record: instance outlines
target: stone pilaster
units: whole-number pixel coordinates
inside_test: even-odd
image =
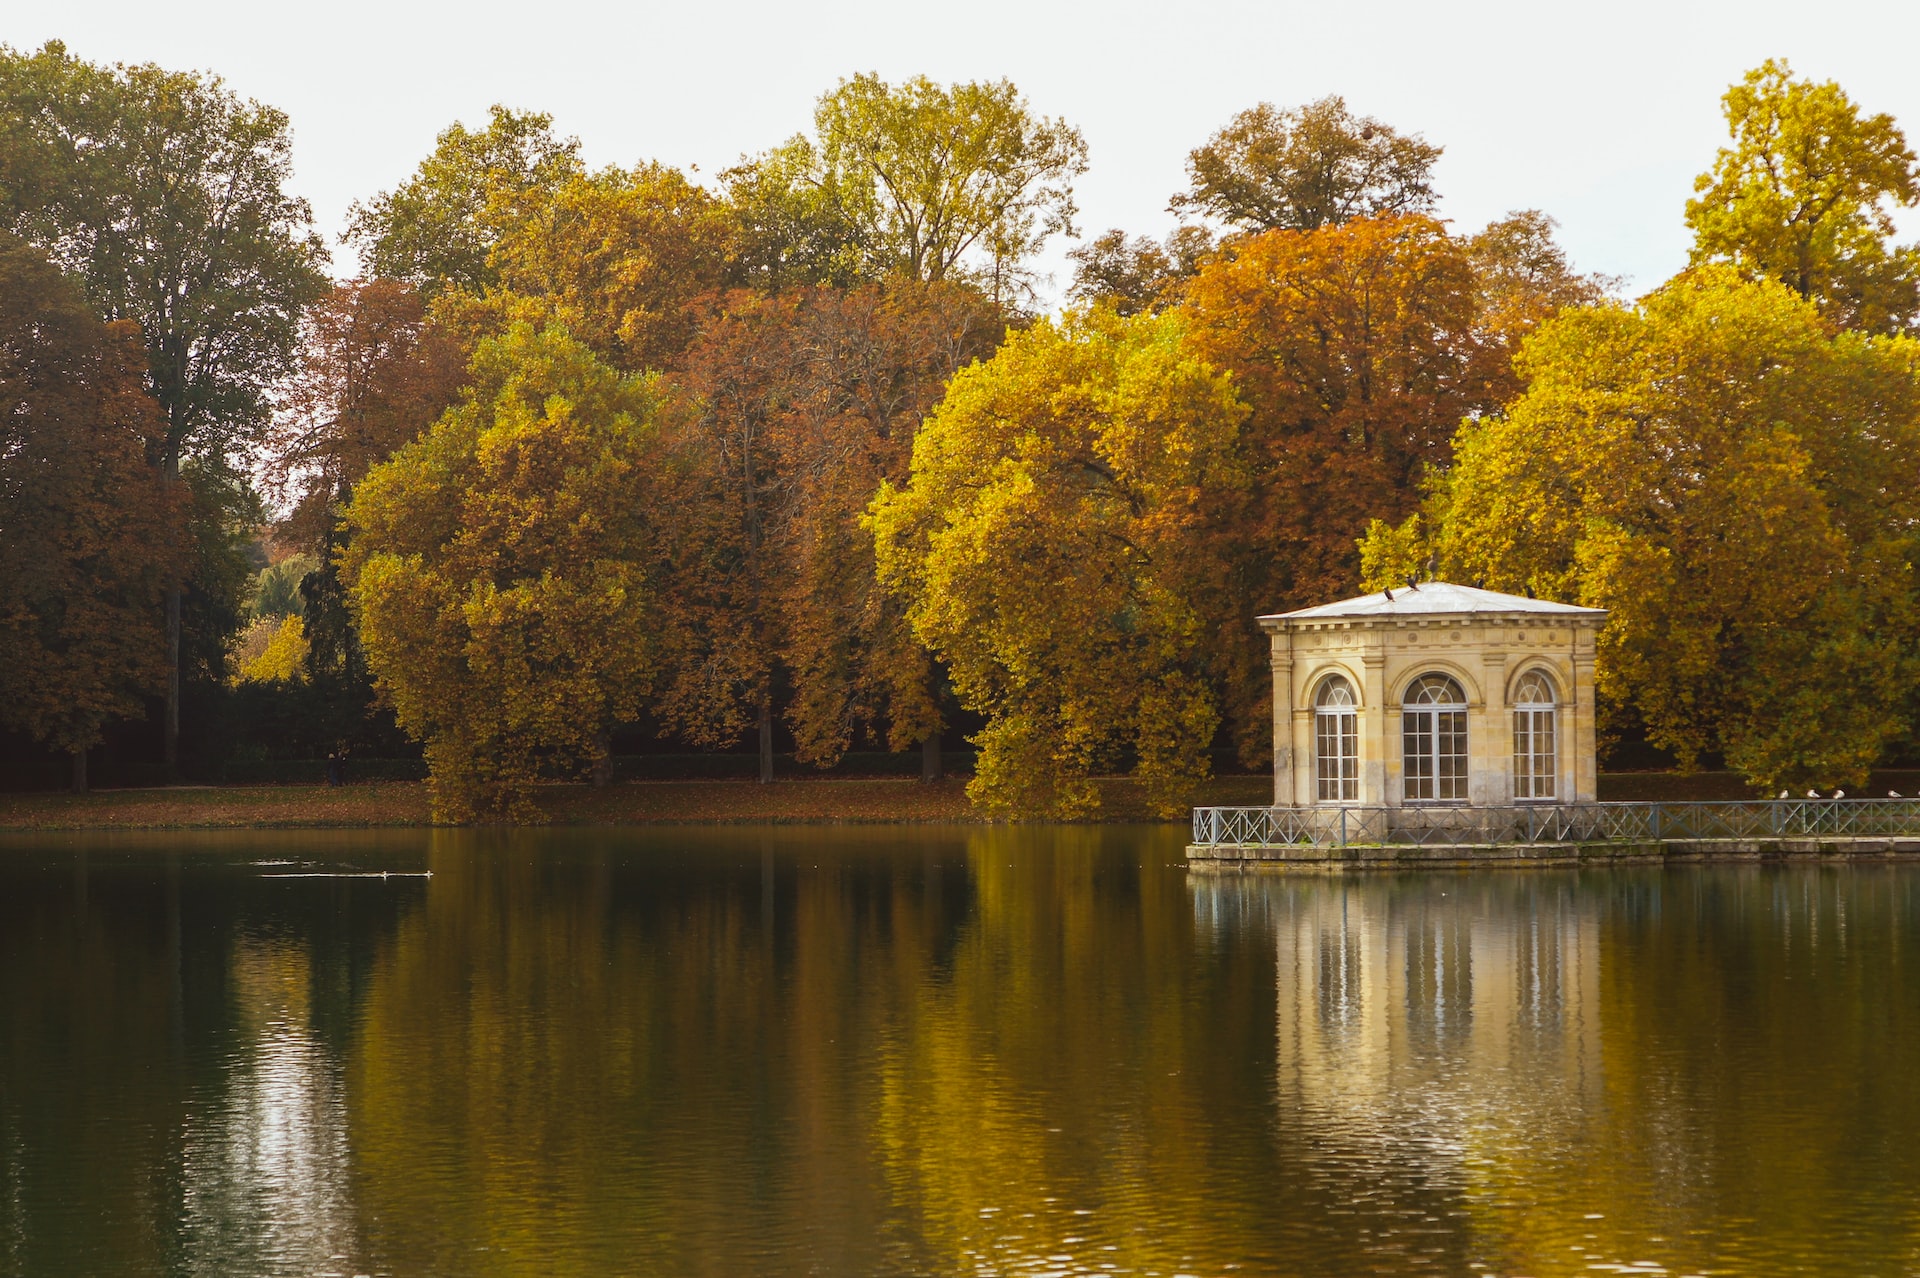
[[[1507,654],[1503,651],[1482,650],[1482,679],[1485,701],[1477,742],[1470,742],[1474,779],[1469,785],[1476,804],[1504,805],[1513,802],[1513,782],[1511,771],[1513,725],[1506,698]],[[1489,626],[1484,634],[1489,638],[1500,634]]]
[[[1386,675],[1387,655],[1382,631],[1377,630],[1367,636],[1367,646],[1362,653],[1363,673],[1362,708],[1358,717],[1360,761],[1359,803],[1364,806],[1400,806],[1398,751],[1394,736],[1398,726],[1396,708],[1388,705]]]
[[[1273,695],[1272,720],[1274,763],[1274,806],[1289,806],[1297,801],[1295,732],[1294,727],[1292,634],[1287,630],[1279,630],[1271,634],[1271,662]]]

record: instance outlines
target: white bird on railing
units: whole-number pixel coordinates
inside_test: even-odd
[[[1896,790],[1889,789],[1887,797],[1897,799],[1904,797]]]
[[[1837,800],[1846,798],[1846,793],[1844,789],[1836,789],[1833,798]]]
[[[1806,797],[1810,799],[1818,799],[1821,797],[1817,790],[1809,789],[1806,793]]]
[[[1780,793],[1778,797],[1781,800],[1785,800],[1789,798],[1789,791],[1784,789]]]

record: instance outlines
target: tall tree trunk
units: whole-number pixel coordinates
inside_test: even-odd
[[[181,682],[180,675],[181,624],[182,590],[176,585],[169,588],[166,598],[167,685],[163,745],[163,759],[168,780],[177,780]]]
[[[774,766],[773,731],[770,692],[761,699],[759,714],[759,779],[762,784],[770,783],[773,779]]]
[[[71,788],[73,793],[84,793],[88,791],[87,751],[83,748],[71,751],[72,770],[71,775]]]
[[[597,788],[604,788],[612,783],[614,776],[611,730],[603,728],[596,740],[596,753],[592,764],[590,776],[592,785]]]
[[[181,683],[180,670],[183,584],[175,581],[168,588],[165,601],[165,623],[167,654],[167,672],[166,699],[163,729],[163,761],[166,777],[169,782],[177,781]],[[180,475],[180,463],[177,443],[170,443],[161,462],[163,476],[171,483],[178,483]]]
[[[940,781],[944,774],[940,735],[937,731],[929,734],[922,742],[922,782]]]

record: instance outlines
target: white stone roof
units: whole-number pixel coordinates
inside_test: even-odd
[[[1386,618],[1416,616],[1471,614],[1548,614],[1572,619],[1605,617],[1606,610],[1587,608],[1439,581],[1427,581],[1414,587],[1404,587],[1285,613],[1260,617],[1261,621],[1296,621],[1347,618]]]

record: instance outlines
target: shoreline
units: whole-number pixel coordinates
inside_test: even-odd
[[[965,797],[966,778],[951,777],[928,784],[915,778],[782,778],[765,785],[753,780],[630,781],[599,788],[583,785],[544,786],[535,799],[545,818],[526,828],[700,824],[992,824]],[[190,786],[63,792],[0,794],[0,832],[23,833],[82,830],[431,828],[428,793],[424,782],[374,781],[332,788],[312,785]],[[1140,783],[1124,778],[1102,778],[1102,809],[1088,824],[1151,822]],[[1265,776],[1213,778],[1203,789],[1202,801],[1214,804],[1258,803],[1271,789]]]

